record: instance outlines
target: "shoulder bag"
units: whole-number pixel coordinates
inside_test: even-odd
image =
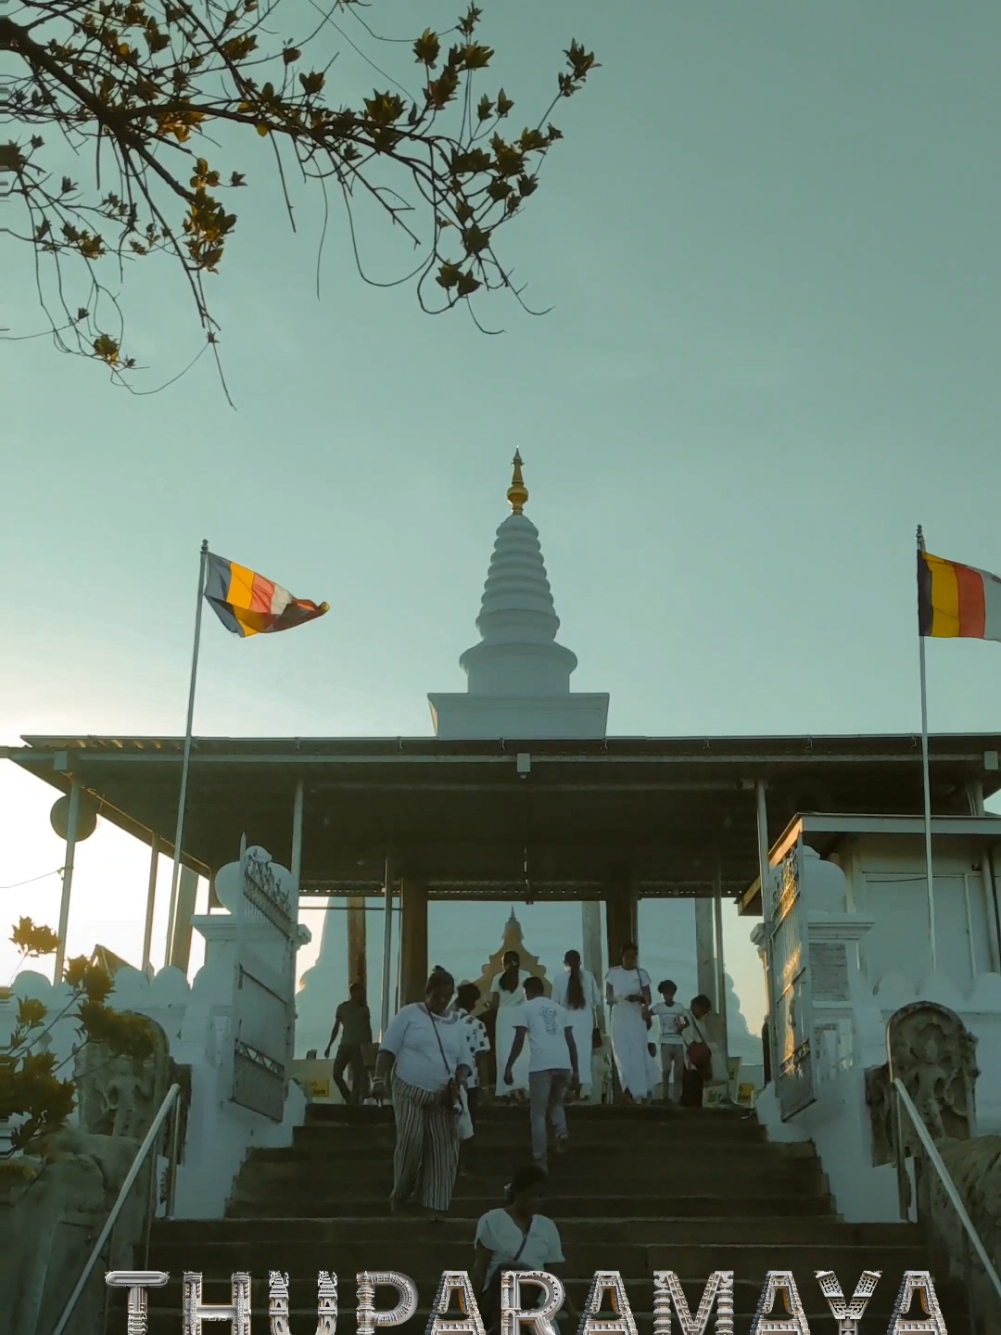
[[[457,1132],[459,1140],[467,1140],[473,1136],[474,1130],[471,1116],[469,1112],[466,1091],[457,1084],[446,1056],[436,1021],[427,1006],[423,1006],[425,1012],[431,1022],[448,1077],[446,1088],[454,1098],[453,1110],[457,1118]]]

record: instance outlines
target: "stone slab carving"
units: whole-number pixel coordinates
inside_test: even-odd
[[[942,1269],[946,1266],[965,1285],[976,1335],[988,1335],[1001,1329],[1001,1302],[977,1259],[973,1257],[962,1226],[936,1173],[925,1170],[919,1179],[919,1209],[922,1220],[926,1221],[932,1246],[942,1257]],[[947,1140],[940,1143],[938,1149],[947,1170],[959,1192],[970,1219],[997,1271],[1001,1272],[1001,1136],[984,1136],[962,1141]]]
[[[934,1141],[969,1140],[976,1134],[975,1085],[979,1072],[976,1065],[976,1038],[968,1031],[959,1016],[944,1006],[928,1002],[915,1002],[893,1013],[887,1027],[888,1064],[866,1071],[866,1094],[872,1125],[873,1161],[876,1166],[894,1161],[894,1134],[890,1086],[892,1078],[900,1078]],[[920,1151],[917,1135],[906,1120],[902,1130],[905,1154],[912,1155]]]
[[[114,1054],[101,1043],[85,1043],[76,1054],[74,1070],[79,1110],[79,1126],[84,1132],[103,1136],[128,1137],[142,1143],[171,1085],[171,1062],[166,1034],[156,1022],[141,1016],[153,1041],[153,1053],[144,1059]]]

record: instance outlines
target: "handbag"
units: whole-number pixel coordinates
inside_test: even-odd
[[[532,1223],[523,1236],[521,1245],[511,1261],[498,1265],[490,1281],[480,1296],[479,1305],[487,1335],[496,1335],[500,1324],[501,1288],[502,1278],[504,1271],[527,1270],[531,1268],[518,1264],[531,1233]]]
[[[447,1074],[449,1078],[445,1088],[451,1093],[453,1100],[453,1110],[457,1118],[457,1129],[460,1139],[468,1139],[473,1135],[471,1118],[468,1109],[468,1104],[465,1099],[465,1091],[457,1084],[445,1054],[437,1024],[428,1007],[424,1006],[425,1013],[429,1016]],[[462,1124],[463,1115],[468,1121],[468,1132],[464,1136],[459,1128]]]
[[[603,1040],[600,1028],[596,1025],[592,1031],[591,1047],[594,1052],[602,1050],[603,1045]]]
[[[686,1053],[690,1067],[701,1075],[704,1080],[711,1080],[713,1072],[712,1063],[712,1051],[710,1046],[705,1040],[693,1016],[692,1023],[699,1041],[686,1045]]]
[[[461,1110],[458,1117],[457,1126],[457,1133],[460,1141],[466,1141],[474,1136],[474,1126],[468,1104],[468,1092],[463,1086],[459,1091],[459,1100],[461,1104]]]

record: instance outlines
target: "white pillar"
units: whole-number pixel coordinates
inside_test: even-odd
[[[80,784],[74,777],[71,781],[66,838],[66,851],[63,871],[62,886],[58,931],[58,941],[55,958],[53,983],[57,985],[62,979],[65,963],[69,912],[81,795]]]
[[[714,898],[713,903],[715,920],[717,996],[717,1008],[720,1021],[724,1058],[727,1063],[727,1080],[729,1080],[729,1056],[727,1010],[727,997],[723,935],[721,868],[717,860],[714,878]]]
[[[698,992],[708,997],[713,1004],[713,1009],[718,1012],[719,1008],[719,1000],[716,995],[717,983],[717,975],[713,937],[714,927],[712,899],[698,896],[695,900],[695,931]]]
[[[599,900],[587,900],[581,902],[583,956],[582,961],[584,969],[592,974],[598,985],[600,996],[604,995],[603,981],[604,977],[602,941],[602,906]],[[598,1006],[598,1025],[604,1030],[604,1013],[603,1006]]]
[[[143,944],[142,963],[141,967],[143,972],[148,972],[151,967],[151,952],[158,865],[160,853],[160,840],[159,835],[153,834],[151,840],[151,851]]]

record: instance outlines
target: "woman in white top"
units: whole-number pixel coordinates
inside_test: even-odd
[[[447,1009],[454,991],[454,979],[445,970],[436,969],[428,979],[425,1003],[406,1004],[390,1022],[380,1047],[375,1070],[375,1088],[381,1091],[390,1076],[396,1131],[393,1192],[389,1201],[394,1214],[422,1207],[437,1221],[450,1207],[458,1165],[460,1094],[471,1072],[471,1061],[465,1023]]]
[[[503,958],[503,970],[495,979],[491,988],[491,1003],[496,1009],[496,1024],[494,1038],[494,1049],[498,1079],[496,1093],[499,1098],[507,1094],[525,1095],[528,1089],[529,1054],[526,1049],[515,1064],[513,1070],[513,1083],[509,1086],[502,1086],[501,1078],[508,1061],[525,998],[522,984],[531,975],[520,968],[520,957],[516,951],[507,951]]]
[[[553,981],[552,1000],[566,1009],[570,1015],[579,1064],[580,1097],[586,1098],[590,1095],[593,1081],[592,1066],[593,1035],[597,1022],[596,1009],[600,1002],[600,994],[597,982],[590,972],[582,968],[580,954],[575,950],[568,950],[564,958],[566,972]]]
[[[651,991],[649,974],[638,967],[638,951],[634,943],[623,946],[621,966],[610,969],[606,976],[606,1000],[611,1010],[611,1030],[613,1053],[624,1097],[627,1102],[645,1102],[651,1094],[651,1065],[648,1049],[650,1041],[648,1030]]]
[[[545,1172],[540,1167],[530,1166],[519,1170],[505,1189],[506,1206],[486,1212],[478,1221],[475,1242],[476,1252],[471,1278],[488,1335],[495,1335],[500,1325],[500,1278],[504,1270],[542,1270],[556,1275],[565,1260],[559,1231],[552,1220],[540,1213],[543,1191],[548,1180]],[[568,1294],[563,1309],[574,1327],[579,1322]]]

